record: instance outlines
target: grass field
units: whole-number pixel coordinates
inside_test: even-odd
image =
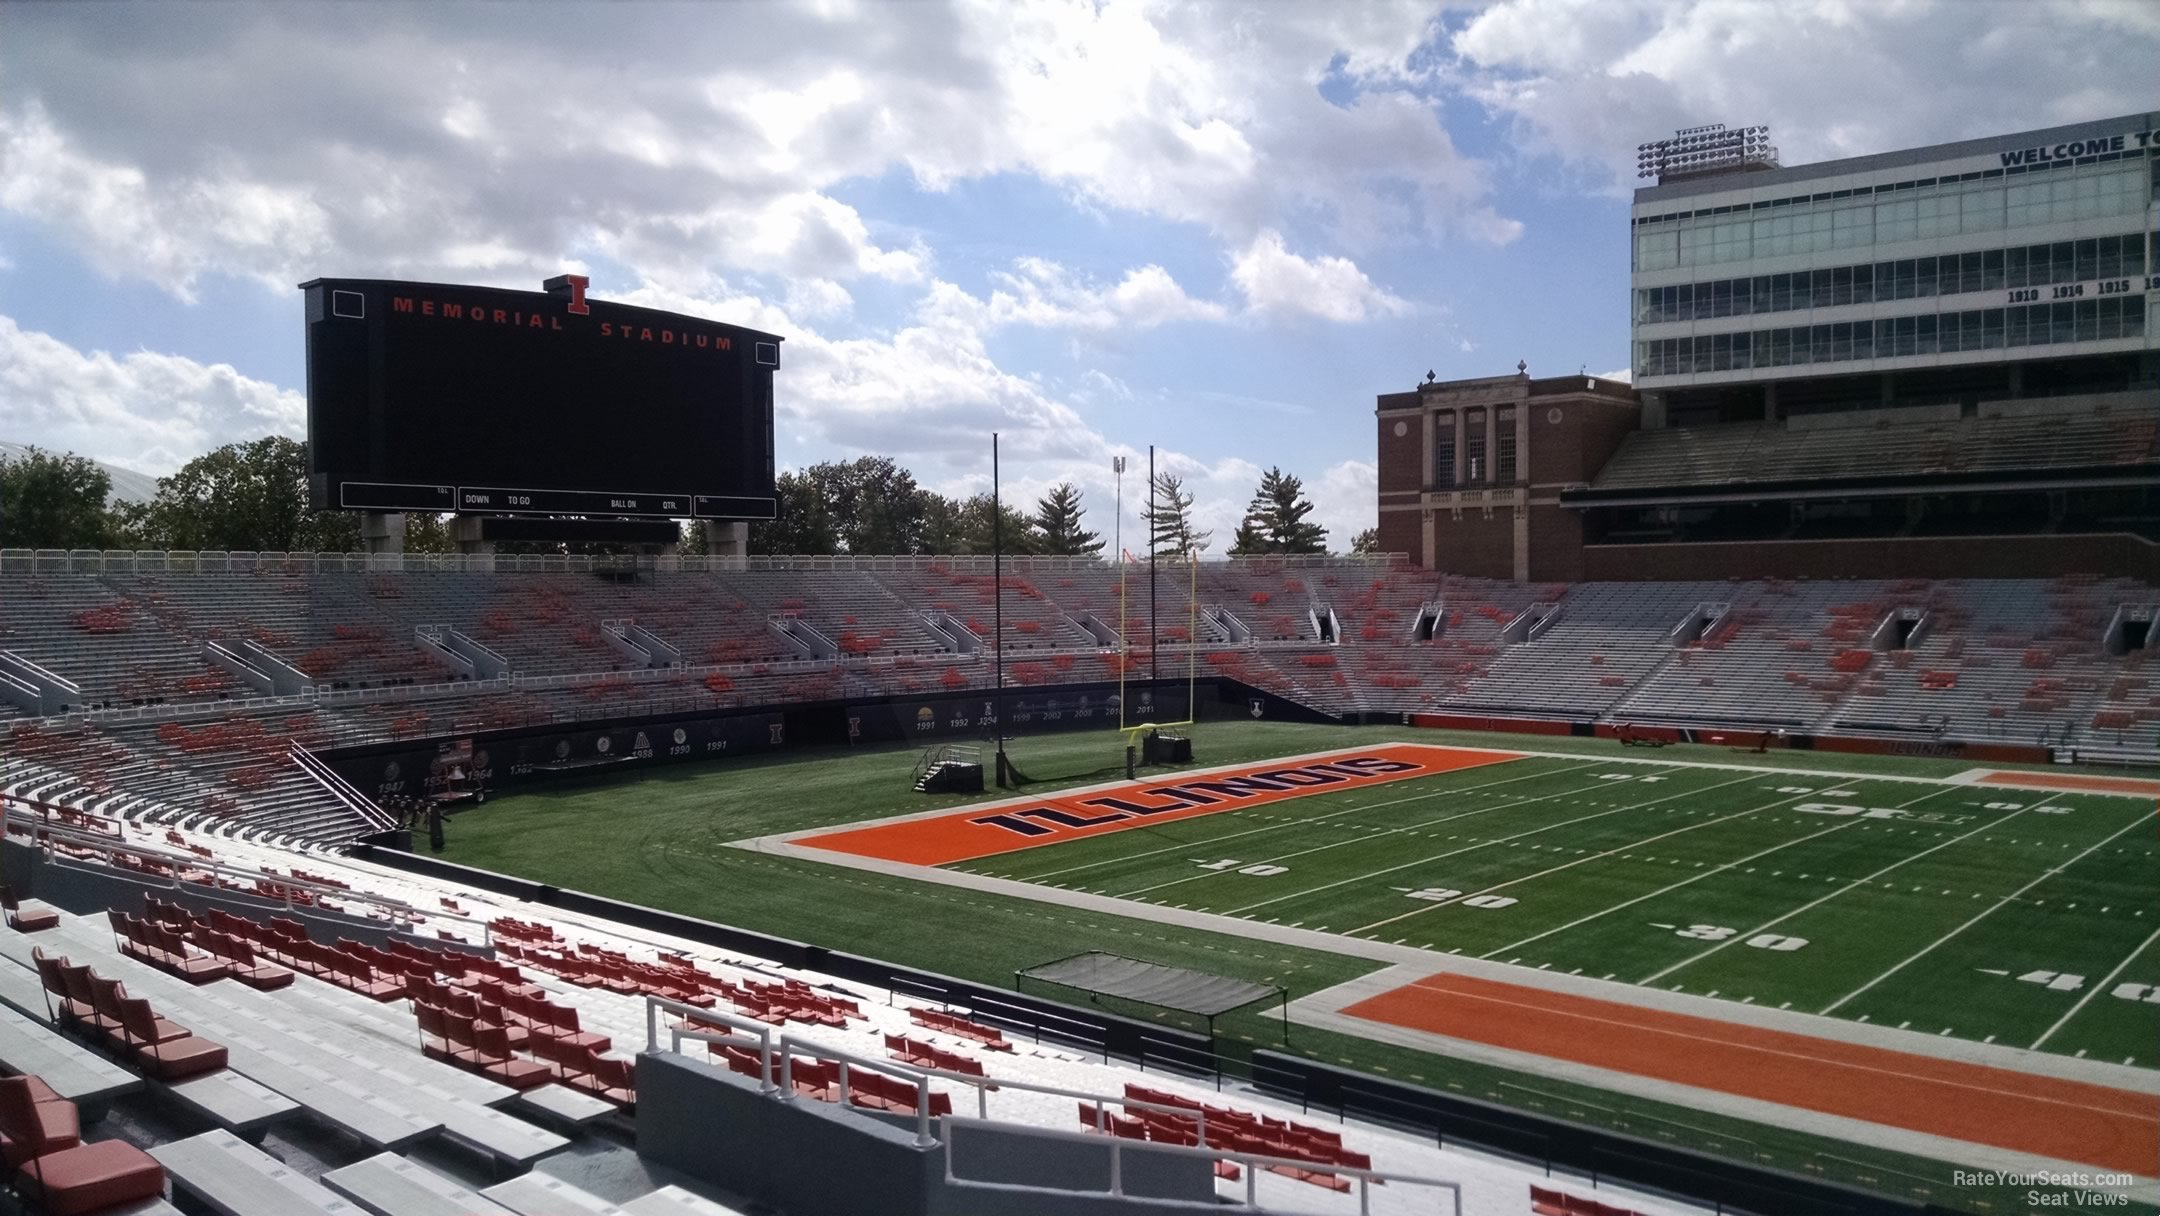
[[[2066,1054],[2160,1067],[2160,881],[2151,804],[2139,799],[1905,780],[1822,780],[1706,766],[1536,757],[1336,794],[1322,793],[958,863],[958,868],[1149,903],[1388,941],[1506,962]]]
[[[1944,778],[1971,766],[1954,761],[1784,753],[1769,758],[1782,769],[1872,774],[1857,780],[1747,773],[1766,759],[1704,747],[1669,747],[1649,758],[1700,766],[1645,772],[1641,754],[1596,740],[1538,739],[1538,749],[1571,753],[1193,819],[966,863],[967,868],[1131,898],[1132,916],[1110,915],[729,847],[732,841],[970,803],[908,792],[915,750],[841,751],[655,771],[635,781],[564,786],[497,799],[451,824],[449,860],[1007,986],[1015,969],[1091,947],[1288,986],[1299,997],[1374,970],[1370,960],[1163,925],[1144,901],[1199,908],[1639,982],[1960,1036],[2151,1066],[2160,1059],[2160,1006],[2113,995],[2127,983],[2160,983],[2160,895],[2151,806],[2134,800],[1889,781],[1886,776]],[[1978,1212],[2022,1210],[2023,1193],[1954,1187],[1943,1163],[1312,1028],[1299,1028],[1293,1048],[1330,1062]],[[1506,739],[1387,729],[1225,722],[1193,730],[1199,763],[1212,766],[1396,740],[1494,748]],[[1113,735],[1062,735],[1016,742],[1015,759],[1049,790],[1059,774],[1100,776],[1117,751]],[[1223,1019],[1227,1047],[1275,1046],[1280,1032],[1264,1012]],[[1934,820],[1799,811],[1811,801],[1946,817]],[[1795,950],[1746,944],[1765,934],[1808,942]],[[1285,867],[1273,875],[1235,873],[1250,865]]]

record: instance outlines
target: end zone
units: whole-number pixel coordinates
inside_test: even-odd
[[[1159,781],[1119,783],[886,820],[834,830],[825,828],[782,838],[790,845],[918,865],[943,865],[1144,826],[1296,798],[1433,775],[1519,759],[1521,753],[1414,744],[1389,744],[1177,774]]]

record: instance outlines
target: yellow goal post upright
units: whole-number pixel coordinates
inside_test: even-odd
[[[1129,712],[1132,702],[1127,690],[1131,666],[1130,647],[1132,615],[1130,579],[1133,567],[1140,564],[1129,551],[1120,551],[1118,565],[1120,600],[1117,656],[1119,712],[1119,729],[1129,753],[1147,731],[1196,725],[1197,713],[1197,668],[1199,648],[1197,575],[1199,562],[1197,549],[1187,549],[1176,556],[1183,562],[1187,592],[1187,623],[1184,633],[1187,685],[1186,715],[1178,721],[1134,721]],[[1160,681],[1160,651],[1162,640],[1158,614],[1151,610],[1147,616],[1150,623],[1149,688]]]

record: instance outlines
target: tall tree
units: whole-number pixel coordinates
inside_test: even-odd
[[[1363,529],[1355,534],[1351,542],[1350,553],[1354,555],[1375,555],[1381,553],[1378,527]]]
[[[924,507],[921,493],[911,473],[889,458],[867,456],[848,462],[829,462],[811,466],[803,474],[822,496],[839,550],[854,554],[907,554],[923,552]]]
[[[678,543],[678,555],[684,557],[704,556],[708,553],[705,527],[701,521],[693,519],[678,522],[680,539]]]
[[[1321,554],[1326,552],[1326,532],[1324,527],[1307,519],[1316,508],[1304,494],[1301,480],[1272,467],[1265,472],[1247,511],[1239,536],[1241,544],[1249,538],[1260,542],[1260,548],[1240,551],[1274,554]]]
[[[16,459],[0,459],[0,548],[61,549],[104,549],[117,545],[120,535],[118,521],[106,504],[111,491],[111,476],[97,463],[73,453],[59,455],[32,448]]]
[[[171,476],[159,479],[157,495],[149,504],[125,511],[129,527],[144,546],[174,550],[290,552],[349,552],[359,547],[358,516],[342,512],[314,512],[308,506],[305,445],[280,435],[225,446],[192,460]]]
[[[403,553],[435,555],[452,553],[457,550],[452,540],[449,521],[452,517],[432,513],[410,512],[405,515],[405,533],[402,544]]]
[[[1040,532],[1041,553],[1064,556],[1099,555],[1105,545],[1099,534],[1082,529],[1084,509],[1081,505],[1081,492],[1071,482],[1061,482],[1038,502],[1034,525]]]
[[[777,519],[752,523],[750,531],[750,550],[762,555],[829,555],[838,552],[838,535],[829,505],[809,470],[802,473],[787,471],[776,477]]]
[[[922,490],[924,521],[921,553],[965,555],[992,553],[994,542],[1000,541],[1007,556],[1041,553],[1041,539],[1033,521],[1008,505],[1001,505],[1003,532],[1000,538],[993,530],[993,503],[990,494],[978,494],[965,499],[952,498]]]
[[[1166,470],[1155,474],[1152,503],[1143,506],[1142,515],[1149,532],[1151,549],[1156,556],[1177,556],[1190,551],[1205,551],[1211,542],[1212,530],[1195,530],[1190,512],[1196,497],[1183,488],[1182,479]]]
[[[1233,538],[1230,556],[1254,556],[1271,552],[1268,538],[1261,525],[1261,521],[1250,513],[1241,520]]]

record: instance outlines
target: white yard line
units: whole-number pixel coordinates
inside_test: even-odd
[[[1563,774],[1594,766],[1598,762],[1593,762],[1557,769],[1550,769],[1470,786],[1439,790],[1352,807],[1292,823],[1269,825],[1212,838],[1197,844],[1185,844],[1128,854],[1028,876],[1035,881],[1103,866],[1144,859],[1167,853],[1183,852],[1202,845],[1211,845],[1265,833],[1326,822],[1340,817],[1433,798],[1466,794],[1498,786]],[[1558,795],[1546,795],[1514,804],[1529,805]],[[1446,773],[1434,773],[1422,780],[1431,780],[1451,775]],[[1280,807],[1283,802],[1261,804]],[[1226,812],[1234,812],[1237,808],[1225,807]],[[1455,772],[1471,772],[1475,769],[1462,769]]]
[[[1655,973],[1638,982],[1648,984],[1691,965],[1731,945],[1756,936],[1777,925],[1858,887],[1870,884],[1882,875],[1981,833],[1998,828],[2026,812],[2025,808],[2013,812],[1999,820],[1984,824],[1929,848],[1902,858],[1863,878],[1855,880],[1802,906],[1782,914],[1752,929],[1722,941],[1689,958]],[[1944,793],[1964,787],[1950,786],[1935,793]],[[1931,794],[1910,801],[1916,802],[1935,795]]]
[[[1322,883],[1314,888],[1306,888],[1260,901],[1225,911],[1225,916],[1239,916],[1258,907],[1267,907],[1272,903],[1282,903],[1288,899],[1297,899],[1308,894],[1315,894],[1355,883],[1361,883],[1387,875],[1392,875],[1397,870],[1406,870],[1435,862],[1442,862],[1461,853],[1472,853],[1478,849],[1489,849],[1498,845],[1504,845],[1511,840],[1520,840],[1526,836],[1535,836],[1541,832],[1549,832],[1556,827],[1571,827],[1580,823],[1589,823],[1594,819],[1605,819],[1606,814],[1621,814],[1630,810],[1637,810],[1679,797],[1691,797],[1729,786],[1735,782],[1744,782],[1752,777],[1752,773],[1744,773],[1728,782],[1718,782],[1713,786],[1702,786],[1699,791],[1678,791],[1643,801],[1636,801],[1628,806],[1617,806],[1608,810],[1599,810],[1590,814],[1580,814],[1573,819],[1563,819],[1558,823],[1548,823],[1542,827],[1532,827],[1525,832],[1517,832],[1512,836],[1500,836],[1491,840],[1481,840],[1475,845],[1465,845],[1459,849],[1448,849],[1443,853],[1435,853],[1429,857],[1421,857],[1413,862],[1405,862],[1399,866],[1388,866],[1383,870],[1377,870],[1345,879],[1336,879],[1331,883]],[[1356,929],[1350,929],[1349,933],[1356,933]],[[1705,827],[1699,823],[1695,827]]]
[[[1631,850],[1660,840],[1769,811],[1811,795],[1799,794],[1786,796],[1777,800],[1697,824],[1690,825],[1630,842],[1561,864],[1442,900],[1429,902],[1420,907],[1349,931],[1354,934],[1364,932],[1539,878]],[[1722,787],[1712,786],[1701,792]]]
[[[1268,864],[1345,846],[1365,843],[1391,835],[1419,831],[1458,820],[1503,811],[1521,811],[1549,801],[1611,787],[1601,782],[1507,804],[1447,815],[1384,831],[1257,859],[1254,864]],[[1222,875],[1213,872],[1182,877],[1124,893],[1121,897],[1132,897],[1169,887]],[[1171,851],[1184,851],[1213,845],[1216,841],[1212,839]]]
[[[2109,985],[2140,955],[2156,941],[2160,939],[2160,930],[2156,930],[2095,985],[2067,1012],[2043,1034],[2031,1044],[2030,1049],[2036,1050],[2072,1019],[2096,996]]]
[[[1656,897],[1799,843],[1860,825],[1863,820],[1853,819],[1807,835],[1783,842],[1745,857],[1721,864],[1701,874],[1692,876],[1651,892],[1633,898],[1557,927],[1496,949],[1479,957],[1484,958],[1515,949],[1556,933],[1562,932],[1633,905]],[[1931,793],[1900,805],[1905,806],[1935,795]]]
[[[1646,900],[1652,899],[1794,845],[1811,841],[1825,835],[1857,826],[1857,821],[1849,821],[1785,841],[1736,860],[1724,863],[1704,872],[1590,914],[1556,927],[1487,952],[1479,957],[1487,960],[1498,954],[1515,950],[1554,934],[1564,932]]]
[[[1691,791],[1679,791],[1656,798],[1531,829],[1512,835],[1461,847],[1398,865],[1301,890],[1227,911],[1225,915],[1238,915],[1258,908],[1342,886],[1365,881],[1399,871],[1558,828],[1626,812],[1676,798],[1688,797],[1752,778],[1752,773]]]
[[[2137,818],[2060,865],[2048,869],[2028,883],[2003,897],[1990,906],[1910,956],[1819,1011],[1823,1014],[1829,1014],[1949,941],[2001,908],[2015,901],[2022,895],[2128,831],[2147,822],[2151,816],[2141,813]]]

